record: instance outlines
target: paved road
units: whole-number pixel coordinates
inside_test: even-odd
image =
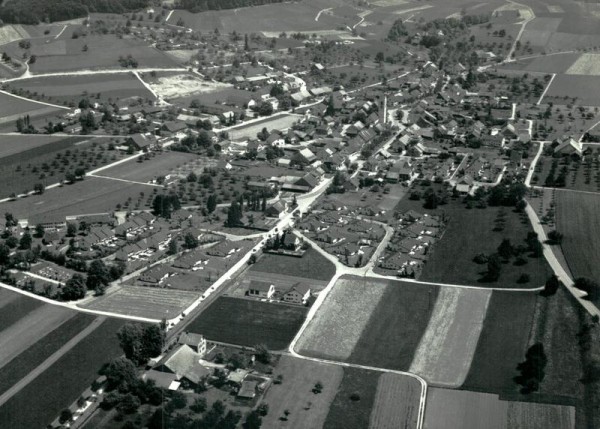
[[[98,317],[88,326],[78,334],[66,343],[58,350],[37,367],[34,369],[17,383],[0,396],[0,406],[1,406],[18,393],[36,378],[68,352],[101,325],[105,318],[103,317]]]

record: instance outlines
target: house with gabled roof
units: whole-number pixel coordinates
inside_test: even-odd
[[[300,304],[305,305],[308,301],[311,295],[311,290],[309,285],[302,282],[300,282],[295,284],[289,289],[283,293],[282,300],[289,303]]]

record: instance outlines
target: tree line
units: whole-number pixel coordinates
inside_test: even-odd
[[[122,13],[129,12],[144,8],[150,4],[150,0],[104,0],[100,1],[94,0],[54,0],[50,1],[46,0],[7,0],[0,8],[0,19],[5,23],[37,24],[43,22],[53,22],[73,19],[87,16],[89,12],[110,13]]]

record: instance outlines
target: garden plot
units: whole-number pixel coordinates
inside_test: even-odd
[[[104,296],[82,306],[89,309],[112,312],[119,314],[150,318],[153,319],[171,319],[177,316],[197,299],[199,295],[193,292],[133,286],[126,285],[108,293]]]
[[[379,377],[374,405],[371,412],[369,428],[374,429],[402,428],[406,429],[417,428],[417,424],[421,391],[421,384],[416,378],[408,376],[390,373],[385,373]]]
[[[385,284],[380,282],[376,283],[351,279],[339,279],[325,300],[314,318],[308,326],[297,344],[297,351],[318,357],[339,360],[348,360],[359,340],[364,329],[369,321],[372,312],[377,306],[384,295],[385,289]]]
[[[176,74],[178,75],[163,76],[149,82],[148,83],[152,90],[162,98],[168,100],[176,98],[216,91],[227,88],[231,88],[233,85],[216,82],[203,80],[199,77],[188,74]]]
[[[511,402],[500,400],[498,395],[482,393],[431,388],[428,393],[424,424],[425,429],[453,428],[470,429],[525,429],[573,429],[575,425],[575,408],[569,406],[541,404],[525,402]]]
[[[445,287],[440,291],[428,326],[416,351],[409,371],[421,376],[432,384],[439,386],[458,387],[462,385],[468,373],[482,328],[492,291]]]

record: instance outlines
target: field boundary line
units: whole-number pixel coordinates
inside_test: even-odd
[[[127,68],[113,69],[103,69],[93,70],[89,69],[85,70],[42,73],[37,74],[31,73],[19,77],[1,80],[1,82],[5,83],[22,80],[37,78],[39,78],[69,76],[91,76],[99,74],[122,74],[135,72],[144,73],[155,71],[160,72],[187,72],[189,69],[182,67],[172,67],[170,68],[139,68],[131,69]]]
[[[553,72],[552,76],[547,85],[536,104],[539,105],[540,105],[542,101],[554,80],[557,74]]]
[[[143,185],[147,186],[156,187],[162,188],[164,186],[161,185],[136,181],[131,180],[112,177],[93,174],[88,174],[89,177],[101,178],[102,179],[118,181],[133,184]]]
[[[531,188],[545,190],[545,189],[555,191],[570,192],[583,194],[592,195],[600,195],[600,192],[588,191],[579,190],[566,188],[556,188],[552,187],[536,186],[531,186]]]
[[[89,325],[68,341],[50,356],[0,396],[0,406],[4,405],[9,400],[15,395],[32,382],[61,358],[100,326],[106,319],[105,317],[98,317]]]
[[[59,38],[67,28],[67,25],[64,25],[61,31],[55,36],[55,40]]]
[[[152,89],[150,85],[141,78],[140,74],[136,71],[134,71],[133,74],[148,91],[152,93],[155,98],[160,101],[161,99],[156,92]]]
[[[512,57],[516,49],[517,44],[520,40],[528,23],[535,19],[536,16],[532,8],[526,5],[517,2],[513,0],[508,0],[508,3],[518,6],[520,6],[524,9],[528,9],[531,14],[531,16],[525,19],[520,23],[521,27],[508,53],[504,62],[512,62],[516,61]]]
[[[0,93],[26,101],[47,106],[65,110],[71,110],[71,108],[54,104],[39,101],[20,96],[11,93],[0,89]],[[27,115],[26,111],[23,115]]]

